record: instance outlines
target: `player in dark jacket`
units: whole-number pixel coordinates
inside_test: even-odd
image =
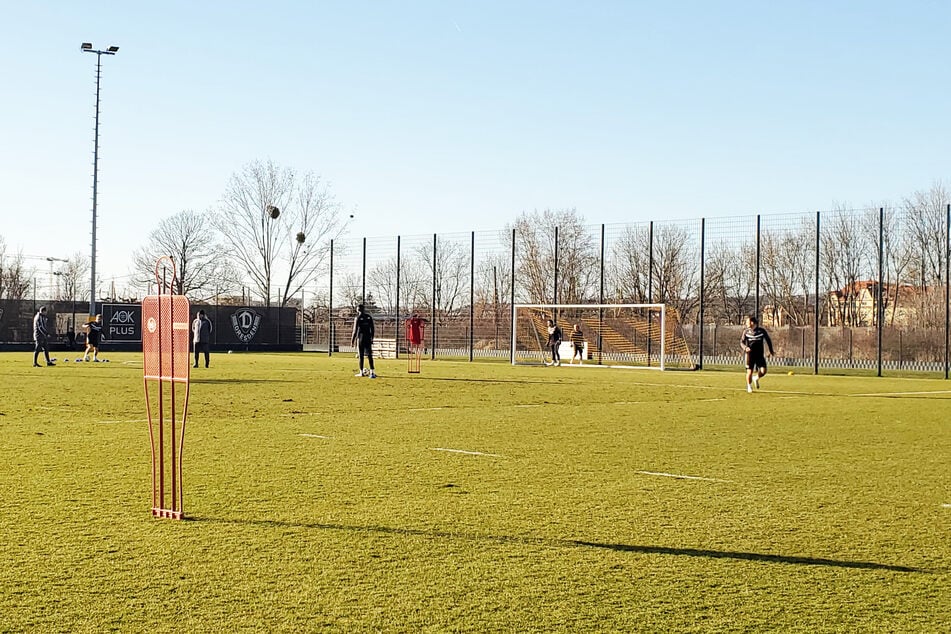
[[[769,355],[773,356],[774,352],[771,340],[766,330],[758,325],[758,320],[753,316],[748,316],[747,321],[747,327],[741,338],[741,347],[745,354],[747,392],[752,392],[754,384],[758,390],[760,379],[768,372],[765,358],[765,347],[768,347]]]
[[[49,338],[50,334],[46,306],[41,306],[34,317],[33,324],[33,335],[35,344],[33,364],[34,367],[40,367],[38,360],[39,353],[43,352],[47,366],[55,366],[54,360],[49,357]]]
[[[86,347],[82,361],[89,362],[89,353],[93,352],[93,361],[98,362],[98,355],[103,331],[102,314],[97,314],[94,320],[86,323],[82,326],[86,332]]]
[[[548,336],[547,345],[551,351],[552,361],[545,365],[560,366],[560,346],[562,342],[562,332],[560,328],[554,320],[548,320],[548,327],[547,325]]]
[[[375,333],[375,327],[373,317],[367,313],[364,304],[358,305],[358,314],[354,320],[352,335],[351,341],[353,345],[357,346],[359,358],[359,372],[354,376],[364,376],[364,357],[368,359],[370,378],[377,378],[374,368],[374,364],[372,352],[372,346]]]

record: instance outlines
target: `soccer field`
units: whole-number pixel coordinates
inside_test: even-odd
[[[140,354],[107,354],[112,363],[31,368],[31,353],[3,353],[0,357],[0,493],[0,631],[401,631],[950,631],[951,611],[951,381],[769,374],[758,392],[747,394],[742,372],[669,372],[424,361],[421,375],[407,375],[405,361],[380,361],[380,379],[354,378],[354,359],[303,354],[213,354],[211,368],[193,370],[184,460],[184,522],[150,517],[151,466]]]

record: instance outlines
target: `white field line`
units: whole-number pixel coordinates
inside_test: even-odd
[[[783,394],[797,396],[874,397],[929,395],[951,394],[951,390],[914,391],[898,392],[864,393],[813,392],[797,390],[784,390],[764,388],[759,391],[772,394]],[[631,382],[631,384],[652,387],[668,387],[704,390],[711,389],[731,389],[717,386],[689,384],[658,383],[642,381],[643,382]],[[745,387],[736,387],[733,391],[745,391]]]
[[[471,451],[458,449],[442,448],[429,448],[433,451],[438,451],[463,454],[468,455],[491,457],[496,457],[503,458],[504,456],[497,454],[480,452],[476,451]]]
[[[446,409],[448,409],[444,407],[430,407],[426,408],[411,408],[406,411],[436,411]]]
[[[867,393],[847,394],[847,396],[860,397],[881,397],[898,396],[921,395],[951,394],[951,390],[934,390],[932,391],[917,391],[895,392],[871,393]]]
[[[732,483],[733,481],[729,480],[696,476],[682,475],[659,472],[641,471],[639,470],[634,473],[654,476],[675,478],[676,479],[682,479],[704,481],[726,483]]]
[[[103,420],[97,421],[97,423],[104,424],[111,424],[134,423],[139,423],[148,422],[148,419],[131,419],[127,420]]]
[[[541,407],[544,405],[540,404],[514,404],[516,405],[512,405],[512,407],[521,408],[528,408]],[[545,404],[548,405],[552,405],[550,404]]]
[[[333,439],[332,437],[328,436],[315,434],[305,433],[300,433],[299,435],[303,437],[313,438],[324,439]]]
[[[948,503],[940,505],[943,508],[951,508],[951,504],[946,504]]]

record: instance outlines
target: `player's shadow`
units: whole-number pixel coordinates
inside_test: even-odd
[[[255,379],[241,378],[190,378],[190,383],[215,384],[232,384],[265,383],[269,384],[277,382],[284,382],[286,383],[299,382],[288,379],[270,378]]]
[[[562,380],[535,380],[513,379],[487,379],[456,377],[436,377],[426,376],[426,381],[445,381],[475,383],[512,384],[554,385],[563,385],[571,381]],[[412,380],[410,376],[396,375],[392,375],[387,374],[386,379],[408,380]]]
[[[581,540],[489,535],[379,526],[354,526],[341,524],[288,522],[279,520],[219,518],[194,516],[189,520],[201,522],[272,527],[343,531],[358,533],[372,533],[452,539],[462,539],[503,544],[517,544],[566,548],[595,548],[622,552],[750,561],[781,564],[872,570],[908,573],[930,573],[928,570],[914,567],[872,562],[748,552],[640,545],[603,543]]]

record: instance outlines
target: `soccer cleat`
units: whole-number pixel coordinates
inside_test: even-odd
[[[747,387],[747,391],[748,393],[752,393],[753,389],[752,390],[752,385],[748,384]]]
[[[53,362],[51,361],[46,363],[47,366],[54,366],[57,365]]]
[[[35,364],[34,362],[33,367],[43,367],[40,364],[36,363]]]
[[[354,374],[355,377],[363,377],[364,375],[362,370],[361,370]]]
[[[369,377],[369,378],[373,379],[377,378],[377,376],[374,371],[371,371]]]

